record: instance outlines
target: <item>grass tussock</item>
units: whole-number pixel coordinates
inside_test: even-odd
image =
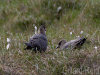
[[[67,74],[71,75],[75,74],[90,75],[94,75],[99,74],[100,68],[100,40],[100,1],[98,0],[83,0],[85,1],[79,0],[48,0],[16,0],[18,1],[12,0],[7,0],[9,1],[4,0],[0,0],[0,41],[1,39],[0,46],[0,75],[10,74],[11,75],[28,75],[32,74],[37,75],[67,75]],[[25,41],[26,43],[34,33],[35,30],[34,27],[35,24],[38,28],[42,24],[46,25],[46,33],[48,40],[48,48],[46,52],[44,53],[36,53],[30,50],[24,50],[25,46],[24,45]],[[68,41],[74,39],[75,39],[79,36],[83,36],[86,33],[87,40],[83,46],[81,48],[72,50],[73,51],[66,50],[62,51],[59,49],[55,49],[57,45],[59,40],[64,39]],[[7,39],[8,38],[12,41],[8,42],[7,43]],[[7,50],[7,48],[8,43],[9,44],[9,48]],[[57,9],[60,8],[60,10]]]

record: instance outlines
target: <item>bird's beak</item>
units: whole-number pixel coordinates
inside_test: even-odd
[[[25,43],[23,44],[27,45],[29,44]]]
[[[56,49],[59,48],[57,45]]]

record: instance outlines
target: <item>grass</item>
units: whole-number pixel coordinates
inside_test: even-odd
[[[14,0],[13,1],[9,0],[1,0],[0,3],[0,41],[1,39],[0,46],[0,75],[10,74],[11,75],[18,75],[16,74],[25,75],[67,75],[80,74],[84,75],[99,74],[100,68],[100,40],[100,1],[98,0],[83,0],[85,1],[79,0],[75,0],[71,1],[67,0],[48,0],[50,1],[44,0],[16,0],[18,1]],[[24,43],[28,41],[30,37],[34,34],[34,28],[33,24],[34,24],[38,27],[38,29],[41,24],[45,24],[46,26],[46,33],[48,40],[48,48],[46,52],[44,53],[35,53],[30,50],[24,50],[25,46]],[[77,38],[76,36],[82,36],[86,33],[87,40],[86,43],[79,49],[71,50],[73,51],[66,50],[62,51],[59,49],[55,49],[59,40],[64,39],[68,41]],[[8,43],[7,42],[7,38],[11,38],[10,47],[7,51],[6,47]],[[57,14],[57,9],[60,5],[62,8],[61,12]],[[97,46],[97,50],[93,47]],[[81,31],[83,31],[83,34],[80,34]],[[70,35],[70,32],[72,32],[72,35]]]

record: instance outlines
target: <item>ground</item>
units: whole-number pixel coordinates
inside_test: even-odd
[[[100,0],[70,0],[72,1],[66,0],[0,0],[0,41],[1,39],[0,46],[0,75],[51,75],[72,75],[76,74],[83,75],[95,75],[100,74]],[[46,27],[46,33],[48,40],[48,47],[45,53],[36,53],[31,50],[24,50],[25,46],[24,43],[28,41],[33,34],[35,34],[35,30],[33,25],[37,26],[38,29],[41,24],[44,24]],[[73,40],[79,36],[83,36],[85,33],[86,35],[87,40],[81,48],[72,50],[64,50],[56,49],[57,43],[58,45],[59,40],[64,39],[67,41]],[[10,42],[7,42],[7,38],[10,39]],[[9,44],[9,48],[7,50],[7,48],[8,43]]]

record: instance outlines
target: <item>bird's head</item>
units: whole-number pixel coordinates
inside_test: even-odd
[[[56,50],[58,48],[62,48],[63,46],[67,41],[64,39],[60,40],[58,43],[58,47],[57,45]]]
[[[44,25],[41,25],[38,30],[38,33],[41,34],[45,34],[46,28]]]

